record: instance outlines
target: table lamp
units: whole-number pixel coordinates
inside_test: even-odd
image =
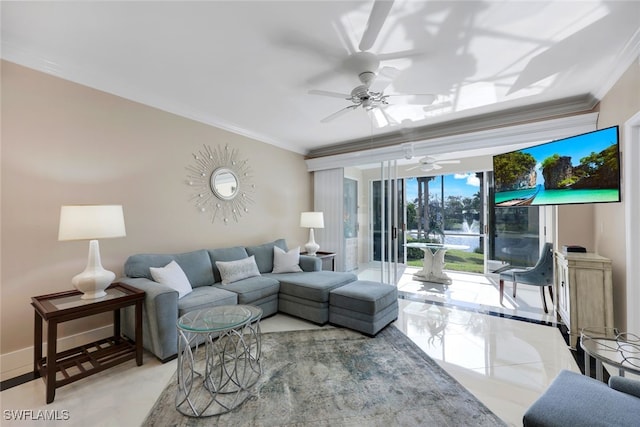
[[[314,233],[314,228],[324,228],[323,212],[302,212],[300,219],[300,227],[309,228],[309,241],[305,244],[306,251],[308,255],[315,255],[319,248],[319,245],[315,242]]]
[[[89,250],[87,266],[83,272],[73,277],[72,282],[75,288],[83,293],[81,299],[93,299],[102,297],[106,295],[105,289],[110,285],[115,278],[115,274],[103,268],[100,256],[98,239],[121,237],[126,236],[122,205],[69,205],[61,207],[58,240],[62,241],[79,240],[89,240]]]

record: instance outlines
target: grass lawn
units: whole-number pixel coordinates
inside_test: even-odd
[[[467,252],[459,250],[455,250],[451,249],[446,252],[445,257],[445,269],[450,270],[484,274],[484,254],[472,252]],[[407,260],[408,266],[418,267],[422,267],[423,261],[421,257],[420,259]]]

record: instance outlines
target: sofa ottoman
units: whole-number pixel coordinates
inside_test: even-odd
[[[391,285],[372,281],[356,281],[330,291],[329,301],[329,322],[335,325],[349,328],[371,336],[375,335],[386,326],[398,318],[397,288]]]
[[[278,305],[278,311],[322,325],[329,321],[329,292],[334,289],[357,280],[357,276],[352,273],[325,271],[313,271],[315,272],[277,274],[280,285]],[[268,275],[272,277],[276,275]]]

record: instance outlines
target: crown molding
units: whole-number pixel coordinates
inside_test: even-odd
[[[640,62],[640,26],[625,46],[617,57],[613,60],[614,64],[614,69],[607,75],[607,79],[600,88],[594,95],[596,99],[602,99],[612,88],[615,84],[628,69],[634,61]]]
[[[412,141],[414,157],[443,154],[460,153],[477,153],[482,151],[486,154],[495,154],[543,142],[554,140],[595,130],[597,125],[598,113],[586,113],[570,116],[471,132]],[[362,165],[390,160],[401,159],[405,157],[405,147],[400,143],[383,147],[309,159],[306,160],[308,170],[313,171]]]

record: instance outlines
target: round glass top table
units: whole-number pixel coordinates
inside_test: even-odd
[[[260,336],[259,321],[262,315],[262,308],[245,305],[228,305],[193,311],[182,316],[177,320],[178,340],[178,359],[176,403],[176,409],[184,415],[195,417],[205,417],[223,414],[234,409],[244,402],[251,394],[249,388],[255,384],[261,372],[260,365]]]
[[[248,345],[248,352],[245,354],[248,359],[250,367],[256,375],[254,375],[252,380],[248,381],[247,388],[255,384],[262,373],[261,362],[261,335],[260,322],[263,312],[263,310],[259,307],[248,305],[241,305],[238,307],[242,307],[250,311],[251,315],[251,319],[246,325],[244,335],[246,341]]]
[[[585,374],[590,377],[590,357],[594,358],[596,362],[596,379],[603,381],[603,363],[618,369],[618,375],[624,376],[625,372],[629,372],[640,375],[640,338],[635,334],[620,332],[615,328],[584,328],[581,330],[580,345],[585,354]]]
[[[186,314],[179,318],[177,324],[178,328],[184,330],[192,332],[202,332],[209,333],[221,331],[242,325],[250,320],[253,316],[252,312],[247,307],[249,306],[230,305],[228,306],[220,306],[207,309],[193,311]]]

